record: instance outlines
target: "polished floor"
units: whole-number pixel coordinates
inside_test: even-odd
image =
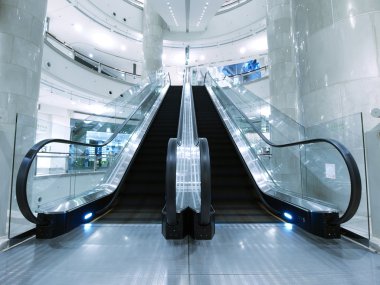
[[[154,224],[135,225],[131,224],[118,225],[94,224],[87,224],[65,235],[52,240],[39,240],[31,239],[16,247],[0,253],[0,285],[31,284],[137,284],[221,284],[293,284],[380,284],[380,255],[372,252],[347,240],[324,240],[306,233],[298,228],[283,224],[220,224],[216,226],[216,233],[213,241],[195,241],[188,239],[177,241],[167,241],[161,236],[160,225]]]

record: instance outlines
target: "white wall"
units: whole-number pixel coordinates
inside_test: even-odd
[[[250,83],[244,85],[244,87],[253,93],[257,96],[263,99],[268,102],[270,102],[270,96],[269,79],[268,77],[260,80],[257,80]]]
[[[370,115],[370,109],[380,106],[380,4],[378,0],[327,0],[315,1],[293,0],[268,0],[268,29],[270,69],[273,82],[271,86],[271,98],[278,98],[281,104],[271,101],[281,110],[285,112],[292,108],[296,111],[295,116],[307,128],[317,126],[340,126],[328,135],[334,135],[349,147],[358,164],[362,181],[362,203],[355,221],[358,230],[366,236],[368,214],[371,218],[371,239],[380,239],[380,211],[376,210],[380,196],[378,189],[380,178],[378,174],[380,151],[380,140],[378,134],[380,130],[380,121]],[[348,119],[340,119],[354,116],[359,113],[363,113],[363,128],[367,161],[363,160],[362,135],[356,128],[361,125],[360,116],[358,122],[352,122]],[[367,205],[367,193],[369,198],[370,205]],[[367,215],[367,208],[371,210]],[[282,92],[287,96],[281,96]]]
[[[42,78],[48,81],[54,81],[67,87],[86,94],[89,96],[97,96],[103,98],[112,98],[122,93],[130,86],[138,82],[139,79],[129,82],[113,79],[88,68],[70,58],[63,55],[49,45],[45,44],[44,49],[42,71]],[[111,90],[112,95],[108,94]]]

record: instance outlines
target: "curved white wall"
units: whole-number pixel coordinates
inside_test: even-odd
[[[73,1],[71,6],[65,0],[56,0],[49,2],[48,14],[50,18],[50,32],[59,39],[66,42],[75,49],[85,54],[93,54],[94,59],[124,70],[130,70],[132,64],[136,63],[140,72],[143,60],[142,47],[142,32],[143,10],[123,0],[84,0],[79,2]],[[218,14],[211,19],[205,32],[191,33],[177,33],[166,30],[164,34],[164,48],[163,52],[167,57],[162,59],[165,66],[184,66],[184,49],[187,44],[191,46],[191,51],[196,57],[192,62],[190,58],[191,65],[197,65],[219,63],[225,61],[251,58],[258,53],[266,53],[266,49],[251,51],[249,47],[256,38],[263,42],[262,37],[266,28],[266,0],[254,0],[224,13]],[[247,53],[240,53],[240,50],[243,46],[247,46]],[[96,38],[105,39],[101,41]],[[266,46],[266,37],[264,41]]]
[[[380,195],[378,189],[380,181],[378,173],[380,152],[380,140],[378,135],[380,130],[380,120],[370,115],[370,109],[380,106],[380,2],[376,0],[357,0],[323,1],[316,3],[311,1],[293,0],[295,31],[298,37],[299,54],[300,96],[305,115],[303,120],[306,126],[324,123],[334,119],[348,117],[361,112],[363,116],[364,138],[361,133],[355,133],[355,124],[361,125],[360,119],[340,125],[338,132],[349,138],[348,143],[355,146],[364,141],[367,154],[367,162],[363,159],[364,153],[361,147],[350,149],[355,157],[362,175],[363,189],[367,184],[370,198],[371,235],[380,244],[380,211],[376,211]],[[361,207],[358,212],[367,215],[366,191],[363,191]],[[365,171],[367,167],[368,184],[365,183],[366,178]]]
[[[263,26],[261,20],[266,18],[266,0],[255,0],[224,13],[218,14],[211,19],[205,32],[197,33],[178,33],[166,31],[164,38],[168,46],[180,46],[182,42],[190,42],[192,45],[205,46],[215,45],[235,40],[244,36],[252,35],[265,28],[265,20]]]
[[[134,81],[126,82],[108,77],[88,68],[68,57],[63,55],[50,45],[45,43],[43,55],[42,76],[43,80],[57,82],[61,85],[78,92],[86,94],[89,96],[94,96],[111,99],[121,94],[131,85],[138,83],[139,79],[135,79]]]

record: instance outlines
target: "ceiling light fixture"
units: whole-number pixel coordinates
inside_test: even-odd
[[[170,6],[170,2],[167,2],[167,5],[170,7],[168,7],[174,22],[177,27],[178,25],[178,23],[174,14],[172,7]]]
[[[259,37],[255,39],[251,42],[251,47],[253,51],[260,52],[268,50],[268,45],[267,38],[265,35],[261,37]]]
[[[78,32],[82,32],[83,28],[80,24],[74,24],[74,29]]]
[[[102,48],[110,48],[114,47],[114,39],[112,35],[112,33],[105,33],[102,32],[98,33],[94,33],[92,37],[94,42],[99,46]]]

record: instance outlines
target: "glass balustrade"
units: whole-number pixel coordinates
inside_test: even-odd
[[[69,46],[59,40],[53,35],[49,33],[46,33],[46,43],[59,52],[81,64],[95,71],[113,78],[118,79],[124,81],[135,81],[138,77],[140,80],[141,75],[131,73],[127,71],[112,67],[97,61],[75,50]]]

